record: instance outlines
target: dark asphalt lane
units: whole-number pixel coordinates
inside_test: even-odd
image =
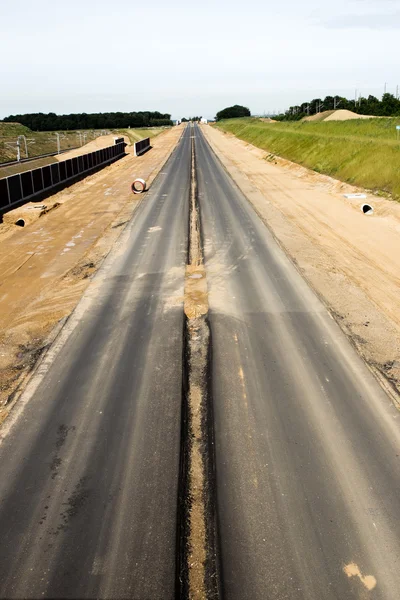
[[[212,343],[212,384],[215,426],[217,498],[223,596],[227,600],[344,600],[361,599],[398,600],[400,596],[400,447],[399,414],[325,309],[278,246],[267,229],[219,163],[200,131],[196,127],[196,154],[199,198],[208,284]]]
[[[139,600],[175,599],[175,561],[182,388],[183,288],[187,249],[190,170],[190,132],[188,128],[177,147],[72,317],[61,335],[60,349],[52,351],[31,386],[36,388],[29,400],[23,398],[16,412],[3,429],[0,450],[0,598],[133,598]]]

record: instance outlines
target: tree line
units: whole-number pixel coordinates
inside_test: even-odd
[[[142,112],[130,112],[94,113],[91,114],[83,113],[64,115],[38,113],[11,115],[3,119],[4,122],[16,122],[28,127],[33,131],[77,130],[80,129],[115,129],[133,127],[151,127],[168,126],[172,125],[171,114],[164,114],[157,111],[144,111]]]
[[[224,109],[220,111],[216,114],[216,121],[219,121],[223,119],[239,118],[243,117],[247,117],[251,116],[250,110],[246,107],[239,105],[234,105]]]
[[[350,100],[341,96],[327,96],[323,99],[318,98],[298,105],[292,106],[283,114],[273,117],[277,120],[299,120],[304,117],[313,115],[324,111],[340,109],[346,109],[361,115],[384,116],[400,116],[400,99],[396,98],[393,94],[385,93],[380,100],[374,96],[362,97]]]

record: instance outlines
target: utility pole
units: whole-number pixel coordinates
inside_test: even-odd
[[[337,100],[337,97],[334,97],[334,109],[335,111],[337,107],[342,101],[342,99]]]
[[[384,85],[384,94],[386,94],[387,88],[387,82],[385,82]]]
[[[17,162],[20,162],[21,158],[20,151],[20,139],[19,136],[16,142],[5,142],[5,146],[12,148],[16,147],[17,153]]]
[[[57,132],[55,132],[55,134],[57,142],[57,153],[60,154],[60,139],[66,138],[65,137],[65,135]]]
[[[397,85],[396,88],[396,99],[399,99],[399,85]]]
[[[28,151],[27,144],[27,140],[25,135],[21,135],[20,138],[22,138],[24,141],[25,146],[25,150],[26,158],[28,158]]]
[[[27,139],[25,135],[21,135],[17,137],[19,140],[22,139],[24,141],[25,151],[26,158],[29,158],[28,151],[28,145],[36,143],[34,139]]]

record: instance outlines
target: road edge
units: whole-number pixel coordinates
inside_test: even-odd
[[[348,330],[343,327],[343,323],[334,310],[319,291],[314,286],[307,276],[300,268],[296,260],[281,241],[266,219],[256,207],[238,182],[232,169],[224,162],[223,157],[227,162],[231,161],[212,145],[206,133],[202,130],[203,136],[208,145],[222,167],[240,192],[245,198],[259,218],[266,227],[276,243],[290,261],[297,271],[326,309],[331,317],[338,326],[340,330],[346,337],[357,354],[368,368],[392,402],[396,409],[400,411],[400,392],[387,376],[380,369],[376,364],[371,361],[367,360],[360,350],[353,337]],[[252,181],[248,180],[252,187],[261,195],[265,197],[261,190]],[[242,176],[247,176],[244,172]]]
[[[56,323],[44,341],[38,353],[35,361],[27,367],[16,388],[10,395],[9,400],[4,406],[5,413],[0,422],[0,445],[16,421],[19,415],[34,393],[47,372],[51,364],[69,338],[78,323],[71,324],[75,317],[82,317],[88,306],[85,306],[84,310],[78,310],[89,294],[93,284],[98,279],[102,277],[104,266],[115,248],[117,243],[125,235],[128,228],[137,214],[140,207],[146,199],[146,193],[136,198],[137,202],[129,218],[121,227],[111,246],[101,258],[97,264],[97,268],[91,275],[89,284],[70,313]],[[159,175],[180,143],[185,129],[183,128],[181,134],[174,145],[159,166],[153,170],[147,182],[146,192],[155,183]],[[119,218],[120,212],[114,220],[98,239],[95,244],[100,242],[108,229],[113,227]]]

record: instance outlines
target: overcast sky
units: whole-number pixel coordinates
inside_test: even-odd
[[[13,114],[29,112],[54,112],[59,113],[152,110],[171,113],[173,117],[201,115],[211,117],[219,110],[232,104],[246,104],[254,114],[285,109],[290,105],[335,92],[353,98],[355,87],[364,95],[373,94],[381,97],[386,81],[388,91],[394,93],[400,81],[400,0],[233,0],[203,1],[74,0],[59,2],[52,0],[2,0],[0,7],[0,118]]]

